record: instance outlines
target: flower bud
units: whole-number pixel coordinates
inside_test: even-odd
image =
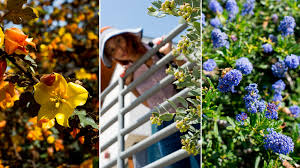
[[[40,79],[40,81],[48,86],[52,86],[52,85],[54,82],[56,78],[55,74],[52,73],[52,74],[43,75]]]

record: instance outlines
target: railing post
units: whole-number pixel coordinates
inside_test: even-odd
[[[119,94],[118,97],[119,108],[118,115],[118,121],[119,125],[118,134],[118,140],[119,144],[117,160],[117,167],[120,168],[125,168],[124,159],[122,159],[120,154],[124,151],[124,136],[121,135],[121,131],[124,127],[124,116],[121,112],[121,111],[124,107],[124,96],[126,95]],[[124,82],[123,78],[120,77],[118,81],[119,87],[119,89],[120,93],[121,93],[124,87]]]

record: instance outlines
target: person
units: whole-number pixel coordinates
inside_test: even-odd
[[[100,40],[100,56],[103,62],[106,67],[111,67],[112,62],[116,62],[124,67],[124,74],[131,65],[142,57],[153,45],[153,43],[158,44],[162,42],[163,38],[158,38],[148,44],[142,42],[142,28],[121,30],[111,27],[105,27],[101,29]],[[162,140],[148,149],[148,163],[152,162],[177,150],[181,148],[180,137],[181,134],[178,132]],[[134,72],[125,79],[125,84],[127,85],[142,75],[163,56],[168,54],[172,49],[172,43],[170,42],[159,49],[159,51],[151,57]],[[136,87],[132,92],[138,97],[151,88],[165,77],[168,75],[165,72],[167,66],[162,67],[147,79],[138,85]],[[147,99],[143,104],[151,109],[163,102],[177,93],[176,89],[173,84],[170,84],[165,87]],[[191,167],[189,159],[187,158],[168,166],[168,168],[185,167]],[[160,126],[156,126],[152,125],[152,133],[156,133],[173,122],[165,122]],[[174,108],[167,110],[172,113],[176,113]],[[182,62],[178,63],[182,65]],[[140,166],[144,166],[142,163]]]

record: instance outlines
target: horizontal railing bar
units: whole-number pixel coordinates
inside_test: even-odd
[[[127,134],[135,129],[141,125],[147,122],[150,118],[153,112],[157,111],[157,109],[153,108],[155,109],[150,110],[148,113],[141,117],[134,123],[128,127],[121,130],[121,135],[125,136]],[[181,91],[169,99],[171,101],[175,103],[179,102],[178,101],[177,99],[179,96],[183,97],[187,96],[187,92],[188,93],[190,89],[189,88],[185,88],[185,89]],[[167,100],[161,104],[158,107],[157,106],[158,110],[162,110],[164,108],[168,109],[170,106],[170,104]]]
[[[151,136],[146,138],[134,145],[122,152],[120,156],[124,159],[128,157],[133,155],[133,154],[141,151],[165,138],[179,131],[176,127],[176,123],[173,123],[159,131]]]
[[[168,75],[158,83],[152,87],[152,88],[148,90],[142,95],[136,99],[128,106],[122,109],[121,112],[124,115],[131,110],[141,103],[145,101],[148,97],[154,94],[161,89],[161,88],[170,83],[174,80],[174,77],[172,75]],[[116,115],[112,117],[108,122],[104,124],[100,130],[100,133],[103,132],[108,128],[115,122],[117,121],[117,115]],[[186,67],[190,68],[196,64],[188,62],[182,66],[183,68]]]
[[[104,89],[104,90],[100,95],[100,100],[103,100],[109,92],[115,88],[118,84],[118,81],[114,81],[113,83]]]
[[[150,89],[145,92],[140,96],[135,99],[130,105],[122,109],[121,112],[124,115],[131,110],[146,100],[157,92],[161,89],[165,87],[175,80],[173,75],[168,75],[156,84]]]
[[[162,58],[146,72],[142,74],[139,78],[134,80],[131,84],[120,93],[123,95],[125,95],[139,84],[141,83],[150,76],[162,67],[164,66],[173,59],[173,56],[171,52],[170,53],[166,55],[166,56]]]
[[[169,75],[163,79],[153,87],[145,92],[144,94],[140,96],[136,99],[128,106],[124,108],[119,112],[123,115],[124,115],[132,109],[143,102],[147,99],[152,95],[154,94],[162,88],[166,86],[171,83],[174,79],[175,78],[171,75]],[[117,115],[114,116],[114,117],[109,120],[109,122],[108,122],[102,126],[101,131],[102,132],[103,132],[108,128],[115,122],[117,121]]]
[[[134,145],[129,148],[120,154],[121,158],[124,159],[128,157],[133,155],[133,154],[143,150],[150,146],[167,137],[177,132],[178,130],[176,127],[176,123],[174,123],[166,127],[149,137],[148,137]],[[116,164],[117,162],[116,158],[115,158],[105,165],[104,164],[104,168],[109,167],[110,167]]]
[[[143,167],[144,168],[162,168],[170,165],[177,162],[190,156],[187,151],[184,150],[184,149],[180,149],[164,157],[149,164]]]
[[[121,130],[121,135],[124,136],[135,129],[148,121],[153,112],[157,110],[157,109],[153,108],[155,109],[152,109],[147,113],[138,119],[137,118],[136,122],[132,124],[128,127]],[[169,100],[175,103],[179,102],[178,101],[177,99],[180,95],[182,97],[186,97],[190,89],[189,88],[185,88],[185,89],[181,91],[175,95],[170,98]],[[110,146],[117,141],[117,135],[114,136],[114,137],[110,139],[102,146],[100,146],[100,151],[104,151],[106,149]],[[170,104],[167,100],[165,101],[157,107],[158,109],[158,110],[162,110],[163,108],[163,107],[167,109],[170,105]]]
[[[142,57],[138,60],[131,66],[128,69],[125,74],[124,78],[126,78],[128,76],[138,68],[145,62],[153,55],[163,46],[170,41],[189,26],[187,25],[189,24],[185,23],[180,25],[179,25],[173,29],[159,45],[156,45],[151,49]]]
[[[114,116],[106,123],[102,126],[99,127],[101,127],[100,132],[101,133],[102,133],[107,129],[113,124],[115,124],[113,123],[117,121],[117,115]]]
[[[168,75],[160,81],[150,89],[145,92],[131,103],[130,105],[122,109],[121,112],[124,115],[131,110],[141,103],[143,102],[151,96],[153,95],[162,88],[166,86],[171,83],[171,82],[175,80],[173,75]],[[182,66],[185,67],[189,67],[189,68],[195,64],[188,62]]]
[[[111,102],[107,105],[101,109],[100,110],[100,116],[102,116],[114,105],[118,102],[118,96],[115,96]]]

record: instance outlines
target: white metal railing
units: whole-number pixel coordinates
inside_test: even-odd
[[[132,73],[137,69],[153,55],[164,45],[170,41],[189,26],[185,23],[178,26],[167,35],[165,39],[158,45],[156,45],[151,49],[140,59],[131,66],[126,72],[123,78],[119,77],[119,79],[106,88],[100,95],[100,100],[102,100],[117,86],[119,86],[119,95],[113,98],[111,102],[107,105],[100,109],[100,123],[101,121],[101,116],[105,114],[108,110],[118,102],[119,106],[119,110],[118,113],[100,127],[100,135],[117,121],[119,125],[117,135],[113,137],[103,144],[100,143],[100,153],[116,142],[118,143],[118,153],[116,157],[112,159],[106,165],[101,165],[101,158],[100,161],[100,167],[106,168],[111,167],[117,164],[117,168],[125,168],[124,160],[136,153],[143,150],[178,131],[174,123],[166,127],[125,150],[124,140],[124,136],[148,121],[153,111],[157,111],[157,109],[152,109],[149,111],[126,128],[124,128],[124,115],[143,102],[148,98],[156,93],[160,90],[174,81],[174,77],[171,75],[167,76],[132,102],[128,107],[124,107],[124,96],[150,76],[173,59],[173,55],[170,53],[157,62],[146,72],[137,79],[136,79],[124,89],[124,80],[128,75]],[[189,156],[185,150],[180,149],[146,166],[147,168],[154,167],[164,167],[172,164]],[[189,89],[185,88],[168,100],[170,100],[176,103],[178,96],[185,97],[189,91]],[[167,100],[157,107],[159,110],[168,108],[171,106]],[[195,65],[188,62],[182,66],[184,67],[191,68]]]

